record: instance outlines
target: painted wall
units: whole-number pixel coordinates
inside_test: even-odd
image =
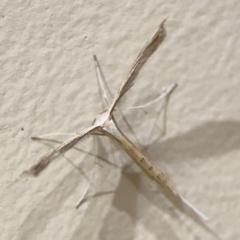
[[[0,177],[1,181],[0,196],[0,225],[1,239],[8,240],[67,239],[71,240],[94,239],[153,240],[157,239],[178,240],[198,239],[213,240],[216,233],[222,239],[240,239],[240,162],[240,36],[240,2],[236,0],[222,1],[84,1],[0,1],[0,93],[1,113],[0,124],[1,142]],[[97,54],[109,88],[114,94],[141,48],[166,16],[167,38],[143,69],[135,84],[122,103],[121,110],[132,128],[127,127],[120,113],[116,113],[116,118],[122,130],[154,163],[166,173],[182,195],[210,218],[209,223],[203,224],[164,194],[161,188],[147,178],[119,147],[105,138],[89,138],[59,158],[37,178],[22,176],[22,172],[30,167],[46,152],[57,144],[53,142],[32,142],[31,136],[52,133],[80,132],[90,125],[96,114],[102,111],[98,85],[96,79],[92,55]],[[159,95],[162,89],[173,83],[179,84],[169,103],[166,135],[162,136],[163,119],[161,110],[164,102],[159,102],[143,110],[126,110],[127,107],[146,103]],[[80,208],[76,210],[75,205],[86,189],[96,156],[102,157],[96,166],[92,186]],[[52,136],[55,140],[62,141],[69,136]]]

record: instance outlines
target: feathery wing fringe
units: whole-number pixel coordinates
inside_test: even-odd
[[[83,132],[78,134],[72,138],[56,147],[57,148],[52,149],[48,152],[42,157],[40,158],[38,163],[34,165],[28,170],[24,172],[30,174],[34,176],[38,176],[50,163],[62,153],[66,152],[67,151],[72,148],[75,144],[84,138],[89,134],[98,128],[96,126],[92,126]]]
[[[158,29],[145,45],[137,57],[132,66],[124,81],[122,83],[115,96],[110,108],[108,109],[111,115],[115,107],[119,101],[123,96],[132,86],[140,70],[150,57],[156,50],[160,44],[164,39],[166,35],[166,31],[164,25],[166,19],[160,24]]]

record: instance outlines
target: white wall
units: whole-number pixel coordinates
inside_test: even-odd
[[[223,239],[239,239],[240,226],[240,163],[240,66],[240,2],[236,0],[222,1],[104,1],[0,1],[0,12],[0,90],[1,116],[0,120],[1,144],[0,176],[1,180],[0,201],[0,223],[1,239],[69,239],[73,240],[86,239],[149,239],[185,240],[192,239],[215,239],[209,228]],[[146,65],[123,103],[122,108],[145,103],[153,99],[160,93],[162,88],[176,82],[179,86],[170,100],[166,136],[161,137],[162,118],[160,112],[162,102],[145,109],[146,113],[141,110],[123,111],[135,134],[129,130],[120,115],[116,115],[119,124],[127,136],[158,166],[164,171],[182,194],[211,219],[206,226],[194,220],[194,215],[178,210],[180,206],[171,202],[157,185],[148,179],[119,147],[104,138],[95,141],[90,138],[78,145],[78,149],[71,150],[53,163],[37,178],[21,176],[21,172],[29,168],[48,150],[57,143],[31,141],[31,136],[55,132],[74,132],[83,130],[90,125],[95,115],[102,111],[92,58],[93,53],[97,54],[110,89],[115,92],[141,48],[165,17],[169,17],[166,26],[169,36]],[[95,184],[80,208],[76,211],[75,204],[86,188],[94,160],[93,156],[83,153],[80,148],[97,154],[115,164],[114,166],[100,160],[94,179]],[[73,161],[85,174],[85,176],[68,162]],[[55,137],[58,141],[64,138]]]

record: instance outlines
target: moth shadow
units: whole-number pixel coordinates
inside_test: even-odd
[[[55,222],[56,226],[59,222],[61,225],[61,220],[56,222],[57,217],[60,213],[62,208],[66,207],[66,203],[76,191],[79,191],[79,183],[83,178],[89,180],[89,176],[80,169],[80,165],[73,164],[72,160],[66,157],[60,157],[62,161],[67,160],[64,164],[68,165],[67,168],[66,173],[57,184],[54,180],[54,177],[48,181],[54,181],[56,184],[50,192],[46,194],[34,208],[30,212],[24,220],[19,230],[17,239],[20,240],[36,239],[36,236],[40,235],[49,229],[49,224]],[[69,205],[70,210],[75,218],[78,219],[82,212],[76,209],[74,205]],[[85,158],[92,157],[94,154],[87,155],[87,152],[78,148],[79,147],[74,147],[75,151],[79,152],[81,154],[85,154]],[[63,226],[63,230],[67,232],[69,230],[67,226]],[[60,143],[59,141],[53,140],[49,140],[56,143]],[[31,178],[31,182],[38,179]],[[50,144],[46,144],[50,147],[53,146]],[[44,173],[42,174],[39,178],[43,177]],[[69,167],[72,163],[73,167]],[[102,158],[103,162],[106,160]],[[68,161],[71,164],[67,164]],[[45,186],[40,186],[43,188]],[[81,192],[78,194],[81,195]]]
[[[161,211],[175,218],[179,217],[175,210],[175,207],[182,211],[181,204],[166,193],[160,189],[158,194],[153,193],[147,185],[151,184],[147,177],[140,173],[129,171],[129,167],[122,168],[122,174],[120,180],[115,189],[112,202],[106,215],[102,218],[102,205],[98,205],[98,199],[101,194],[89,202],[89,206],[84,213],[73,209],[73,214],[76,220],[81,217],[78,215],[84,214],[84,221],[80,221],[78,226],[70,235],[68,239],[73,240],[80,239],[82,234],[86,228],[93,228],[101,222],[101,226],[98,232],[99,239],[116,239],[116,235],[120,239],[126,240],[134,239],[136,232],[136,227],[140,221],[142,225],[157,237],[162,239],[165,232],[171,235],[171,239],[176,240],[178,239],[168,221],[161,217]],[[156,141],[151,144],[152,154],[154,156],[160,155],[162,161],[172,162],[177,160],[186,161],[196,160],[201,161],[206,158],[219,156],[230,151],[238,150],[240,141],[240,121],[227,120],[225,121],[209,121],[185,133],[160,141]],[[55,218],[54,214],[59,214],[59,209],[65,202],[68,197],[78,188],[79,180],[79,173],[71,170],[64,178],[30,213],[23,223],[20,230],[18,240],[33,239],[47,229],[47,224]],[[149,204],[152,204],[158,208],[160,212],[153,215],[148,213]],[[99,152],[106,158],[109,154],[104,150],[104,146],[100,146]],[[163,226],[157,230],[155,224]],[[172,201],[173,205],[169,205],[168,200]],[[90,238],[97,235],[93,232]],[[107,200],[104,203],[109,204]]]
[[[122,172],[122,177],[116,190],[114,197],[112,209],[104,219],[104,224],[100,232],[101,239],[106,238],[114,239],[115,233],[121,235],[121,239],[133,239],[135,233],[134,229],[138,223],[139,219],[147,219],[148,211],[148,203],[156,206],[159,210],[159,218],[154,215],[154,219],[164,227],[165,231],[172,234],[171,239],[178,239],[168,222],[162,219],[160,220],[162,212],[175,218],[180,218],[176,210],[177,209],[197,223],[204,230],[217,239],[221,239],[218,235],[196,216],[194,212],[187,208],[179,198],[162,189],[159,189],[158,196],[150,191],[147,186],[143,187],[142,178],[147,182],[146,176],[142,177],[143,174],[131,173],[125,168]],[[226,120],[224,121],[212,121],[206,122],[197,127],[173,137],[160,141],[156,141],[151,144],[151,155],[156,156],[160,156],[161,161],[165,161],[169,163],[180,160],[189,161],[196,160],[200,164],[202,160],[223,155],[225,153],[239,149],[240,137],[240,121]],[[123,221],[127,221],[123,227],[121,224],[114,224],[115,228],[109,228],[117,212],[125,212],[129,217],[125,217]],[[163,238],[163,232],[157,230],[153,226],[152,222],[145,221],[144,226],[158,237]],[[137,208],[138,195],[142,195],[147,201],[141,207],[141,211]],[[128,234],[123,236],[125,229]],[[116,222],[118,221],[116,217]]]
[[[128,164],[123,168],[120,180],[115,192],[111,207],[107,214],[104,217],[102,226],[98,236],[100,240],[101,239],[116,239],[116,235],[119,240],[129,240],[136,239],[139,237],[136,230],[141,226],[156,237],[156,239],[166,239],[177,240],[179,239],[175,234],[170,224],[163,218],[161,218],[161,213],[154,213],[154,217],[149,211],[149,203],[151,206],[151,201],[149,201],[149,197],[151,200],[151,194],[147,198],[145,196],[149,194],[145,191],[149,186],[145,183],[149,183],[147,177],[140,172],[132,171]],[[161,207],[166,208],[164,201],[159,201]],[[162,226],[160,228],[156,226]]]
[[[150,232],[155,234],[159,238],[163,238],[167,233],[166,237],[170,235],[172,240],[178,240],[178,239],[169,223],[165,219],[161,219],[161,215],[159,215],[158,224],[164,225],[165,232],[160,229],[156,230],[151,221],[152,216],[148,213],[149,204],[151,204],[148,200],[143,203],[137,204],[145,194],[144,190],[148,187],[146,183],[150,184],[147,176],[146,176],[140,171],[132,171],[132,160],[121,149],[121,154],[130,163],[124,167],[117,166],[120,172],[120,178],[116,185],[113,187],[111,203],[106,198],[105,205],[103,200],[104,194],[98,193],[88,198],[84,202],[89,200],[89,205],[84,214],[84,220],[74,231],[70,240],[76,240],[82,237],[83,232],[87,229],[95,229],[98,233],[98,239],[116,239],[116,235],[119,240],[130,240],[136,238],[136,228],[139,223],[139,219],[143,219],[147,216],[151,220],[146,223]],[[101,141],[98,141],[98,154],[105,158],[109,155]],[[103,206],[108,209],[107,213],[101,218]],[[93,231],[92,235],[88,234],[86,238],[91,239],[95,234]],[[121,159],[115,159],[118,163]],[[164,208],[166,205],[160,205]],[[99,229],[95,228],[100,225]],[[139,211],[139,207],[141,207],[141,211]],[[96,218],[92,218],[93,214]],[[133,166],[137,169],[139,167]],[[146,197],[142,198],[146,200]]]
[[[72,170],[56,185],[52,191],[42,198],[30,212],[24,220],[19,230],[18,236],[17,240],[30,240],[35,239],[44,232],[48,229],[48,225],[56,220],[56,216],[58,216],[60,210],[67,200],[71,195],[77,188],[79,184],[79,174],[76,174],[76,171]],[[44,188],[44,186],[41,187]]]
[[[161,161],[164,161],[170,164],[176,161],[182,163],[182,161],[202,161],[205,159],[214,158],[235,150],[238,150],[240,145],[240,121],[228,120],[223,121],[209,121],[202,124],[184,133],[181,133],[176,136],[162,140],[153,142],[151,145],[151,152],[152,158],[156,158],[156,156],[160,156]]]

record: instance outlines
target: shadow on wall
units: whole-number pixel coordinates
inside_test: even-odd
[[[69,239],[74,240],[82,239],[83,236],[81,236],[86,228],[97,226],[101,226],[98,235],[99,239],[112,239],[108,237],[118,235],[118,239],[128,240],[129,239],[134,239],[135,233],[135,227],[139,221],[153,234],[158,237],[163,230],[151,226],[151,220],[152,216],[148,216],[148,204],[154,204],[162,211],[169,213],[169,209],[161,193],[156,197],[148,188],[140,186],[144,183],[139,180],[139,176],[134,173],[134,176],[130,177],[123,173],[122,177],[116,190],[109,213],[102,218],[100,214],[92,214],[95,212],[101,212],[102,206],[98,206],[97,198],[93,198],[90,202],[88,207],[84,213],[85,217],[83,223],[79,223],[79,227],[69,234]],[[209,121],[187,132],[171,138],[161,141],[156,141],[151,144],[151,155],[155,156],[160,155],[162,160],[166,161],[170,164],[174,161],[197,160],[203,160],[211,157],[220,156],[231,151],[238,150],[240,146],[240,121],[227,120],[225,121]],[[35,211],[31,212],[23,223],[19,233],[19,240],[23,240],[32,239],[46,229],[48,221],[54,212],[58,213],[59,209],[59,205],[62,205],[71,192],[77,189],[79,178],[70,173],[68,179],[66,179],[56,187],[54,191],[45,198],[43,204],[36,207]],[[144,204],[143,209],[137,209],[134,202],[139,200],[138,195],[141,191],[147,200]],[[165,227],[167,232],[172,231],[171,227],[167,221],[163,219],[160,222],[161,215],[159,214],[157,222],[159,226],[159,222]],[[111,227],[111,223],[114,219],[115,213],[121,216],[116,217],[115,221],[122,221],[119,225],[113,224],[117,229]],[[58,200],[53,208],[51,202],[57,198]],[[173,232],[172,239],[178,239]],[[123,234],[127,227],[127,234]],[[91,235],[96,237],[96,232]],[[109,205],[109,200],[105,202]],[[170,153],[174,150],[174,154]],[[94,220],[91,216],[95,216]],[[77,214],[74,216],[77,218]]]
[[[135,239],[137,233],[135,228],[139,223],[158,239],[180,239],[174,234],[174,229],[160,212],[165,212],[165,215],[170,215],[174,218],[180,218],[174,209],[177,209],[181,211],[193,220],[206,232],[216,239],[221,239],[218,235],[197,217],[195,213],[191,212],[179,199],[174,197],[163,189],[159,189],[157,195],[146,185],[151,183],[143,183],[143,180],[146,180],[141,173],[131,173],[127,167],[122,172],[122,177],[116,190],[112,204],[113,206],[103,220],[103,224],[99,235],[100,239],[114,239],[114,236],[122,236],[118,239],[124,240]],[[240,145],[240,122],[228,120],[226,121],[217,122],[215,121],[207,122],[187,132],[163,141],[156,141],[151,144],[151,152],[154,151],[153,156],[159,155],[161,160],[168,162],[179,160],[181,162],[185,160],[201,160],[208,159],[212,157],[219,156],[231,151],[238,150]],[[149,205],[155,205],[160,211],[153,215],[148,212]],[[146,199],[140,204],[142,209],[137,209],[137,203],[139,200],[137,196],[140,192],[141,197]],[[119,212],[128,214],[122,219],[122,223],[117,224],[122,215]],[[169,203],[173,203],[173,208]],[[172,150],[175,153],[173,157]],[[177,159],[174,157],[177,153]],[[161,227],[156,227],[156,224]],[[76,240],[76,237],[71,240]]]
[[[212,157],[220,156],[226,153],[231,151],[238,150],[240,146],[240,121],[235,121],[228,120],[224,121],[214,121],[206,122],[199,126],[190,130],[190,131],[183,133],[171,138],[161,141],[156,141],[151,144],[151,151],[153,151],[153,156],[161,156],[160,158],[168,163],[175,161],[195,160],[197,159],[201,160],[208,159]],[[175,153],[173,158],[171,153],[172,151]]]

